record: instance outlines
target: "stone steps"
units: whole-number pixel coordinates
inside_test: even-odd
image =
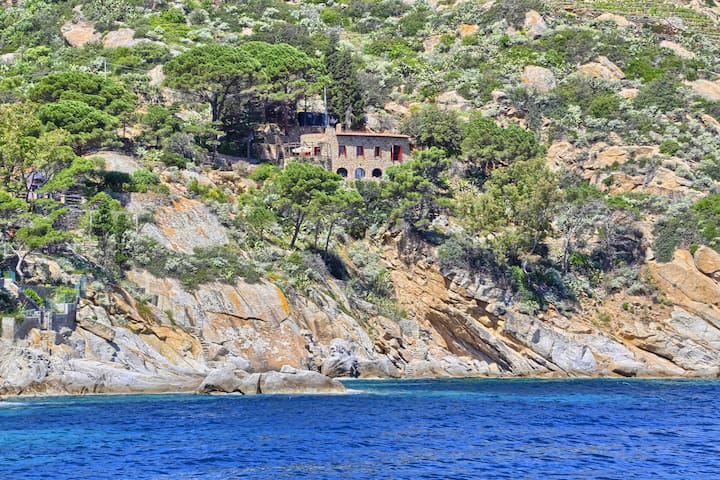
[[[205,340],[203,336],[202,331],[199,327],[192,326],[185,329],[197,340],[200,345],[203,356],[207,364],[210,357],[210,347],[209,343]]]

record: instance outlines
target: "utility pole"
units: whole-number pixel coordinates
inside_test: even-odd
[[[105,58],[103,58],[103,65],[104,75],[104,79],[107,80],[107,59]]]

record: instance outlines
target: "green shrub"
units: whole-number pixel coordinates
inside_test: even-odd
[[[698,219],[694,212],[686,206],[681,206],[675,208],[653,225],[653,234],[654,238],[653,247],[656,257],[659,262],[668,262],[672,260],[675,249],[681,247],[687,247],[694,243],[702,242],[702,236],[698,227]]]
[[[40,307],[44,305],[44,301],[43,300],[40,296],[35,290],[28,288],[23,291],[23,292],[27,297]]]
[[[660,153],[667,155],[674,155],[681,149],[681,145],[677,142],[671,139],[665,139],[661,144],[659,148]]]
[[[687,102],[677,90],[682,85],[675,78],[665,75],[653,80],[641,88],[637,96],[634,100],[635,107],[639,109],[653,107],[662,112],[668,112],[683,107]]]

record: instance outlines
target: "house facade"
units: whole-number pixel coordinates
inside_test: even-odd
[[[345,131],[339,126],[334,129],[329,127],[322,133],[312,133],[301,135],[299,148],[295,149],[295,153],[302,156],[314,157],[320,160],[330,170],[346,178],[355,179],[378,179],[383,177],[387,168],[409,159],[411,148],[410,137],[406,135],[383,132],[379,133],[354,131]]]

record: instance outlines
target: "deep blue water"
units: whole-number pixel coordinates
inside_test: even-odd
[[[366,390],[362,394],[339,396],[203,396],[181,395],[81,397],[28,399],[0,402],[0,479],[238,479],[242,478],[373,479],[567,478],[572,479],[720,479],[720,382],[702,381],[551,380],[407,380],[347,382],[348,387]]]

